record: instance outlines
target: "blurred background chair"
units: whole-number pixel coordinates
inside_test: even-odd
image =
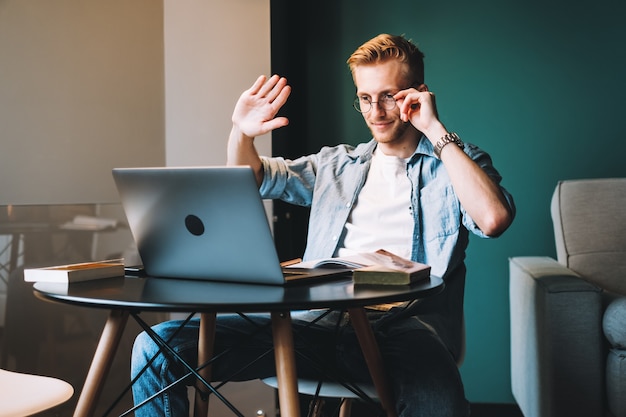
[[[32,284],[24,281],[23,268],[46,266],[124,257],[129,264],[140,263],[121,205],[117,204],[61,204],[57,205],[23,205],[0,206],[0,368],[19,373],[35,375],[53,375],[75,387],[82,387],[103,327],[108,315],[108,311],[47,302],[36,298],[33,293]],[[122,339],[96,414],[103,415],[111,404],[117,401],[121,391],[130,382],[130,369],[128,362],[134,338],[142,329],[134,322],[128,325]],[[72,415],[78,395],[53,410],[55,416]],[[100,227],[98,223],[78,224],[76,220],[78,216],[99,220],[115,220],[119,227]],[[132,406],[132,397],[128,391],[121,399],[111,414],[118,415]],[[168,313],[143,313],[142,318],[152,324],[168,319]],[[0,412],[4,405],[0,401]]]
[[[57,378],[13,372],[2,369],[0,369],[0,417],[20,417],[32,415],[50,409],[67,401],[72,397],[74,390],[71,384]]]
[[[511,257],[509,261],[510,279],[511,363],[512,392],[525,417],[580,417],[601,416],[626,417],[626,300],[623,296],[626,292],[626,178],[604,179],[572,180],[559,182],[552,197],[551,210],[556,247],[556,259],[546,256]]]

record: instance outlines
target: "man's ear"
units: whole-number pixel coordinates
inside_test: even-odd
[[[428,91],[428,88],[426,84],[420,84],[422,85],[418,86],[417,90],[420,92],[424,92]]]

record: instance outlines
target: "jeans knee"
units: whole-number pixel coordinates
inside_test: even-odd
[[[158,348],[152,339],[148,335],[146,332],[141,332],[135,339],[132,349],[131,356],[131,377],[135,377],[147,364],[152,357],[158,352]]]

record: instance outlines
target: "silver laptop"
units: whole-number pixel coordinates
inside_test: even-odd
[[[229,167],[193,167],[115,168],[112,172],[131,231],[139,252],[147,276],[211,280],[282,285],[294,282],[309,282],[313,279],[328,278],[346,274],[346,270],[321,268],[313,269],[281,268],[262,200],[251,168],[246,166]]]

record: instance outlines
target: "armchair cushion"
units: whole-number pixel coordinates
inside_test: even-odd
[[[603,322],[603,331],[612,348],[621,349],[626,349],[626,298],[618,298],[611,302],[604,313]],[[626,354],[626,351],[621,353]]]
[[[562,181],[558,183],[552,198],[551,207],[558,261],[591,282],[606,290],[626,295],[626,208],[626,178],[609,178],[607,179],[590,179]]]

